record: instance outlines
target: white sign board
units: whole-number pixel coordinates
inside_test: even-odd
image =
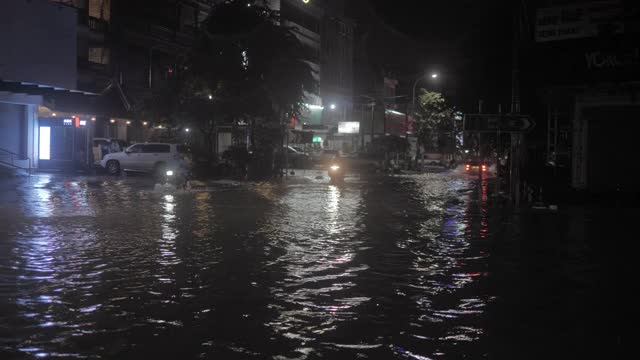
[[[360,129],[360,123],[358,122],[340,122],[338,128],[338,133],[343,134],[358,134]]]
[[[537,13],[535,37],[537,42],[543,42],[572,39],[593,37],[605,32],[616,34],[624,32],[624,27],[622,17],[622,8],[619,2],[615,1],[601,1],[538,9]]]

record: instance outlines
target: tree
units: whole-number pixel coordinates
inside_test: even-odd
[[[219,2],[213,6],[209,16],[198,30],[192,47],[184,59],[177,67],[174,81],[163,91],[158,92],[145,106],[144,116],[161,119],[174,126],[188,126],[199,129],[206,140],[210,158],[214,153],[216,125],[246,123],[249,127],[250,146],[254,164],[265,164],[260,176],[272,169],[273,155],[276,146],[280,147],[286,130],[286,119],[299,115],[305,108],[306,94],[317,93],[317,82],[310,64],[311,52],[297,38],[293,28],[282,25],[278,13],[269,9],[265,0],[237,1]]]
[[[416,156],[415,163],[417,167],[421,147],[436,150],[442,150],[444,144],[450,139],[455,127],[454,124],[454,113],[453,109],[449,107],[441,93],[427,91],[422,89],[418,98],[417,114],[414,125],[414,129],[417,139]]]
[[[255,1],[248,6],[246,1],[231,1],[215,5],[203,26],[186,65],[190,82],[195,85],[189,90],[196,98],[208,100],[215,107],[216,115],[221,121],[231,123],[245,120],[250,126],[250,143],[254,156],[261,158],[255,163],[272,164],[274,147],[281,145],[285,129],[285,119],[300,115],[304,108],[306,94],[317,92],[317,83],[308,60],[309,52],[296,36],[292,28],[281,25],[279,15],[267,7],[265,1]]]

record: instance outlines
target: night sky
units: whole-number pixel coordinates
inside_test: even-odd
[[[459,106],[468,108],[477,103],[477,99],[482,98],[487,106],[494,107],[501,102],[507,102],[510,78],[511,13],[510,2],[503,0],[488,0],[484,1],[464,0],[430,1],[402,0],[371,0],[386,23],[423,44],[426,61],[423,65],[426,71],[433,68],[447,74],[449,80],[444,89]]]

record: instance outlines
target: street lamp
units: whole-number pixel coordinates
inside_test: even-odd
[[[417,78],[413,86],[412,108],[412,109],[415,114],[415,107],[416,89],[417,85],[420,81],[420,80],[424,79],[424,76],[420,76],[422,77]],[[439,74],[437,73],[433,73],[430,75],[431,79],[437,79],[439,76]]]

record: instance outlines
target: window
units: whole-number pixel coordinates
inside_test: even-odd
[[[198,15],[198,13],[197,9],[190,5],[183,5],[181,8],[181,14],[180,12],[181,20],[181,24],[187,26],[193,27],[197,27]]]
[[[89,4],[88,15],[91,17],[109,22],[110,20],[111,0],[89,0]]]
[[[145,153],[169,153],[170,151],[170,147],[169,145],[155,144],[152,144],[148,145],[144,145],[143,148],[142,152]]]
[[[127,152],[132,153],[141,153],[142,151],[142,145],[133,145],[127,149]]]
[[[88,60],[93,63],[106,65],[109,64],[109,50],[108,48],[100,47],[90,47],[89,49],[88,56]]]

